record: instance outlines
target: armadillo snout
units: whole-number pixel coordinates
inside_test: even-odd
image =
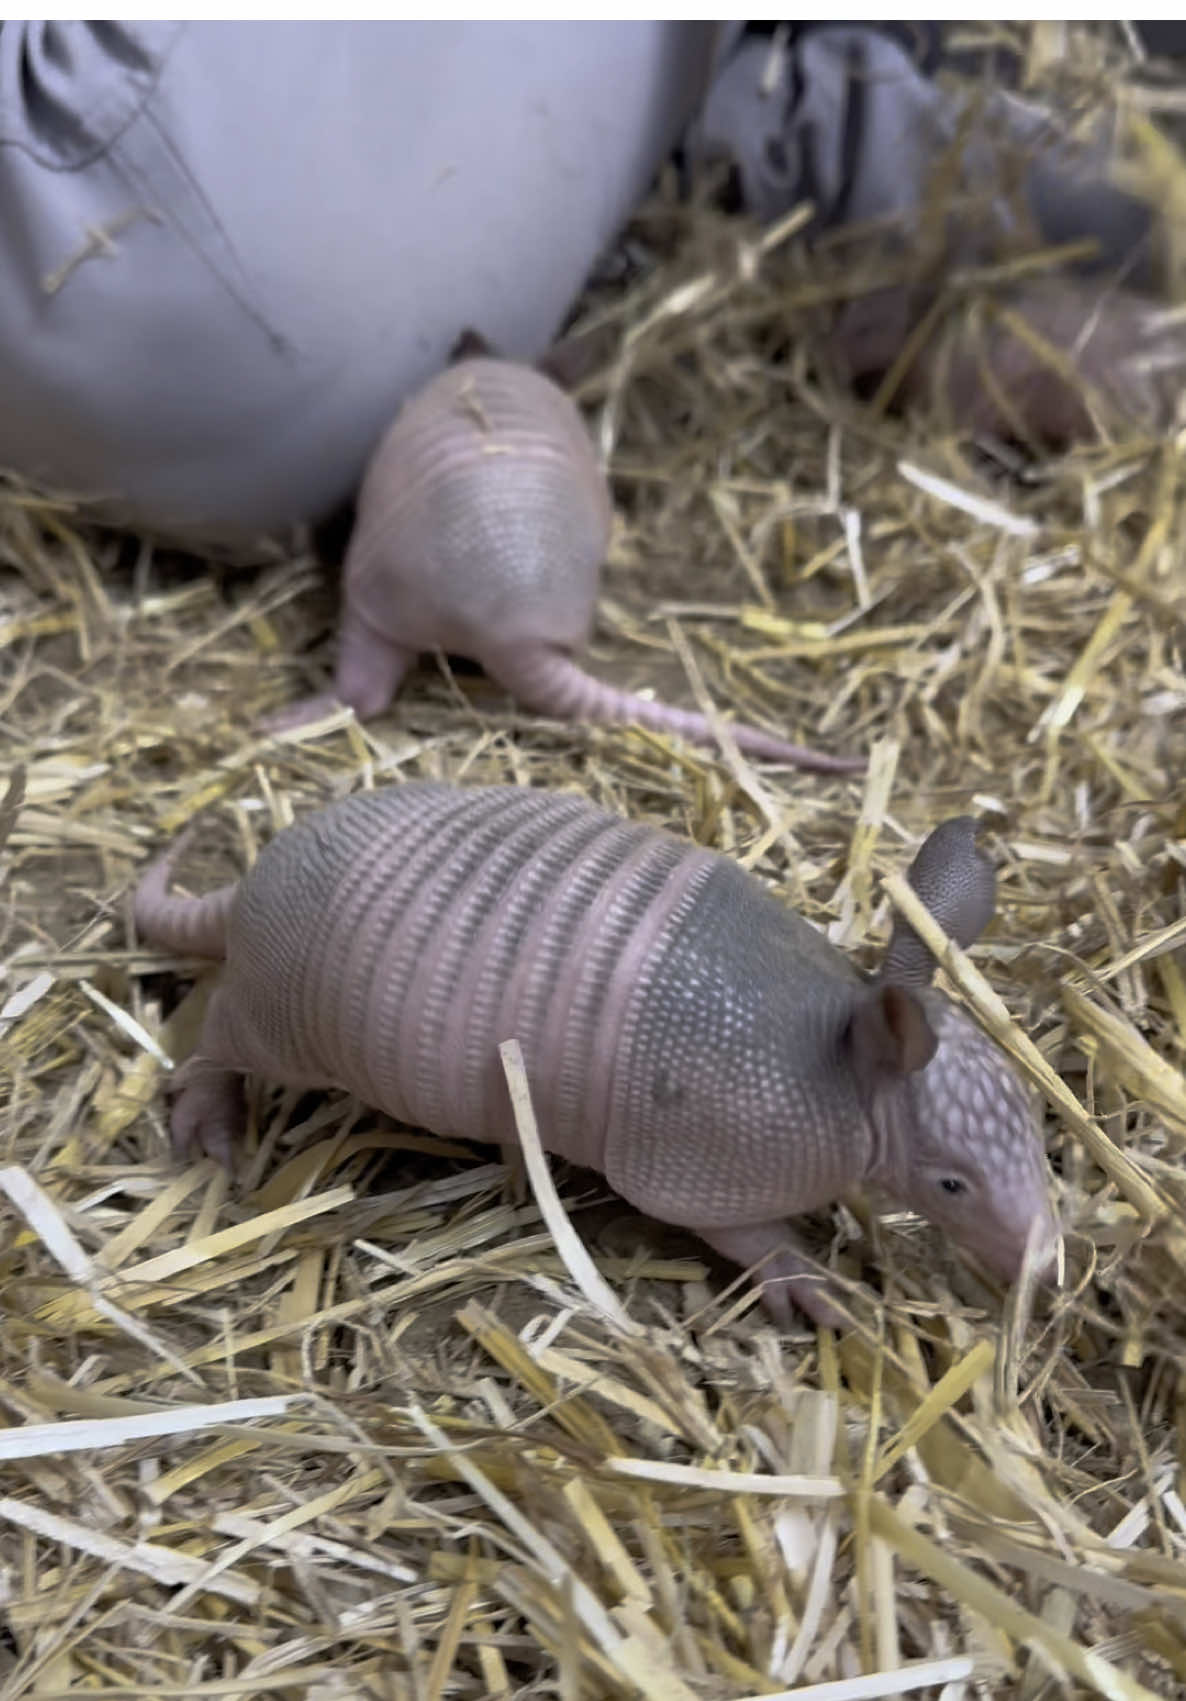
[[[1013,1199],[995,1198],[991,1212],[978,1224],[970,1224],[958,1238],[965,1251],[974,1255],[995,1275],[1006,1283],[1018,1281],[1029,1262],[1035,1276],[1042,1282],[1051,1281],[1056,1269],[1057,1226],[1046,1198],[1035,1200],[1033,1189],[1026,1187]]]
[[[1018,1280],[1029,1259],[1035,1273],[1044,1281],[1052,1276],[1058,1229],[1047,1195],[1046,1183],[1037,1163],[1029,1164],[1010,1184],[988,1179],[974,1164],[947,1162],[918,1167],[908,1185],[897,1191],[900,1199],[939,1229],[964,1253],[972,1256],[1006,1284]],[[1039,1156],[1035,1140],[1034,1157]]]

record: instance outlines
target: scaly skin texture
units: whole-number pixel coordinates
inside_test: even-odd
[[[274,730],[300,723],[340,699],[365,719],[386,709],[419,653],[433,649],[473,659],[528,708],[555,718],[637,723],[706,744],[715,736],[702,715],[620,691],[595,679],[573,658],[592,632],[600,573],[611,536],[612,508],[607,484],[582,417],[573,402],[544,374],[509,360],[465,358],[437,376],[403,408],[376,451],[363,483],[344,572],[342,621],[334,694],[313,698],[267,722]],[[750,727],[730,728],[739,746],[750,754],[825,772],[858,772],[864,760],[826,755]]]
[[[517,363],[478,357],[446,368],[405,406],[381,443],[364,478],[345,571],[346,600],[370,626],[416,653],[436,646],[456,653],[480,657],[495,633],[513,631],[516,641],[577,648],[586,641],[592,626],[601,564],[608,548],[612,522],[611,501],[583,421],[573,402],[545,377]]]
[[[514,1146],[516,1135],[497,1045],[520,1040],[546,1149],[599,1172],[629,1201],[658,1218],[693,1229],[727,1258],[763,1266],[764,1296],[777,1317],[788,1320],[792,1301],[820,1321],[837,1320],[786,1219],[829,1204],[872,1179],[957,1233],[1008,1277],[1016,1273],[1030,1229],[1053,1236],[1043,1164],[1024,1096],[999,1052],[940,994],[861,978],[822,936],[729,860],[566,795],[510,786],[469,789],[419,781],[349,798],[279,834],[239,884],[195,901],[166,895],[173,855],[150,868],[135,895],[136,926],[146,938],[180,951],[226,955],[225,977],[211,999],[198,1051],[178,1074],[173,1126],[176,1144],[229,1156],[243,1116],[239,1076],[255,1073],[294,1086],[339,1086],[402,1120],[440,1134]],[[965,865],[965,878],[932,880],[958,937],[963,917],[985,914],[984,865],[967,831],[949,824],[939,850]],[[961,1196],[949,1198],[943,1179],[958,1179]],[[964,1056],[972,1084],[960,1092]]]

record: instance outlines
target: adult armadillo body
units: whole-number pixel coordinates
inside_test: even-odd
[[[726,858],[590,805],[582,797],[514,787],[466,789],[419,781],[349,798],[278,834],[240,883],[196,900],[167,896],[172,852],[144,875],[134,909],[143,936],[182,952],[227,957],[194,1058],[179,1072],[172,1126],[177,1143],[227,1154],[242,1121],[241,1073],[301,1086],[339,1086],[400,1119],[445,1135],[513,1145],[516,1136],[497,1046],[512,1036],[521,1042],[545,1147],[597,1171],[640,1210],[691,1229],[735,1262],[763,1265],[766,1299],[784,1317],[791,1298],[819,1319],[834,1312],[810,1279],[786,1218],[830,1203],[872,1179],[1012,1278],[1031,1232],[1042,1243],[1054,1235],[1042,1157],[1025,1097],[1002,1056],[952,1003],[927,987],[934,964],[915,934],[898,927],[879,978],[867,982],[810,926]],[[937,829],[915,862],[915,884],[949,931],[965,941],[992,913],[993,876],[965,820]]]
[[[420,652],[436,649],[477,660],[506,690],[536,712],[564,719],[630,721],[706,743],[714,735],[703,716],[614,689],[590,676],[572,657],[591,635],[600,573],[610,538],[612,511],[608,488],[581,415],[571,400],[544,374],[509,360],[465,357],[439,374],[403,408],[376,451],[364,479],[344,571],[342,618],[334,694],[364,718],[387,707]],[[752,728],[734,727],[736,742],[749,753],[824,771],[855,772],[864,762],[816,753]],[[328,701],[320,698],[272,722],[289,725]]]

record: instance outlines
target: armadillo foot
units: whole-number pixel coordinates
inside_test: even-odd
[[[261,718],[257,723],[257,731],[262,734],[274,734],[292,730],[320,719],[340,710],[344,706],[331,690],[309,696]]]
[[[727,1259],[754,1271],[766,1309],[780,1328],[792,1329],[796,1308],[821,1327],[844,1329],[850,1321],[826,1295],[827,1276],[809,1259],[786,1221],[779,1219],[770,1222],[697,1232],[705,1242]]]
[[[171,1136],[175,1155],[182,1161],[194,1161],[208,1155],[230,1170],[235,1146],[244,1131],[246,1118],[242,1076],[204,1058],[194,1056],[174,1075],[172,1087]]]
[[[373,631],[347,609],[340,637],[338,661],[333,688],[305,698],[265,717],[258,724],[258,730],[264,734],[290,731],[350,706],[359,720],[367,720],[383,712],[390,705],[405,676],[417,659],[414,651],[406,650]]]
[[[383,712],[392,702],[404,679],[417,660],[417,652],[401,646],[368,625],[347,603],[343,613],[334,686],[338,701],[352,706],[359,720],[366,720]]]

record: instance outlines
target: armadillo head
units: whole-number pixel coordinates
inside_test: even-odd
[[[937,1044],[926,1066],[889,1082],[875,1095],[872,1114],[883,1158],[881,1180],[897,1201],[927,1218],[1007,1282],[1019,1277],[1029,1244],[1035,1270],[1049,1275],[1058,1231],[1050,1201],[1047,1167],[1027,1094],[1003,1053],[949,999],[930,991],[918,999]]]
[[[853,1058],[866,1086],[868,1113],[876,1138],[878,1179],[898,1201],[928,1218],[1007,1281],[1019,1276],[1030,1244],[1035,1270],[1049,1274],[1058,1232],[1049,1197],[1047,1168],[1027,1095],[1004,1054],[950,1000],[929,988],[936,962],[916,932],[899,915],[877,982],[855,1017]],[[976,823],[960,816],[940,824],[923,843],[908,878],[945,930],[965,949],[976,939],[995,911],[995,870],[976,845]]]

